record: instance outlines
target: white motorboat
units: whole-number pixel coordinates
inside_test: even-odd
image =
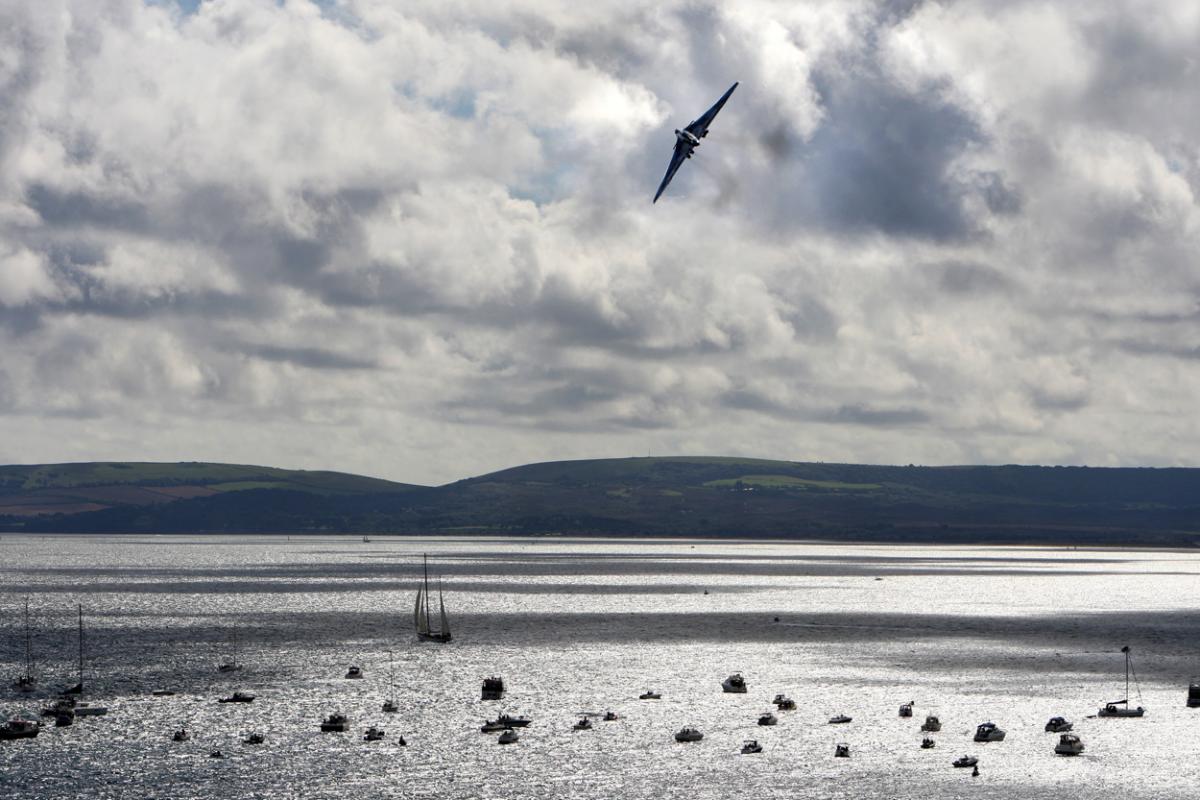
[[[1073,727],[1073,723],[1060,716],[1056,716],[1051,718],[1046,724],[1044,729],[1046,732],[1063,733],[1071,731]]]
[[[1121,700],[1110,702],[1100,709],[1097,716],[1108,718],[1137,718],[1144,716],[1145,710],[1141,705],[1133,709],[1129,704],[1129,684],[1132,670],[1131,655],[1131,648],[1125,645],[1121,650],[1125,656],[1125,697]],[[1140,699],[1140,690],[1137,686],[1136,674],[1134,672],[1133,677]]]
[[[746,681],[740,673],[736,673],[726,678],[722,683],[723,692],[728,693],[747,693],[747,687]]]
[[[511,728],[507,728],[498,738],[498,743],[503,745],[507,744],[516,743],[519,739],[517,732]]]
[[[925,720],[920,729],[924,732],[937,732],[941,730],[941,724],[939,718],[934,715],[928,715]]]
[[[1004,740],[1006,732],[998,727],[995,723],[989,721],[981,724],[977,728],[973,740],[976,742],[998,742]]]
[[[1058,755],[1067,756],[1073,756],[1081,754],[1084,750],[1084,745],[1078,736],[1072,733],[1063,733],[1053,751]]]
[[[703,740],[703,733],[693,727],[688,726],[683,728],[674,735],[677,742],[697,742]]]
[[[975,767],[978,762],[978,758],[974,756],[964,755],[953,761],[953,766],[957,768]]]
[[[757,724],[761,726],[773,726],[778,723],[778,719],[772,712],[766,712],[758,718]]]

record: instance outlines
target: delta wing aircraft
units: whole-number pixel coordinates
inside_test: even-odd
[[[709,110],[681,130],[675,129],[676,141],[670,164],[652,202],[656,203],[684,161],[691,158],[694,150],[700,145],[700,140],[707,136],[708,128],[738,85],[736,81]]]

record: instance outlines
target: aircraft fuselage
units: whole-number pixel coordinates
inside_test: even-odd
[[[699,146],[700,142],[698,137],[686,130],[675,129],[675,133],[678,141],[684,144],[694,147]]]

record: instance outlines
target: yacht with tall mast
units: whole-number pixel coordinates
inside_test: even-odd
[[[22,692],[32,692],[38,687],[32,648],[32,635],[30,621],[29,603],[26,599],[24,609],[24,631],[25,661],[23,673],[19,674],[13,687]]]
[[[387,713],[396,713],[400,710],[395,698],[394,675],[394,662],[393,653],[389,650],[389,694],[382,704],[382,712]]]
[[[1131,655],[1131,650],[1130,646],[1123,646],[1121,651],[1125,656],[1125,694],[1123,699],[1107,703],[1098,712],[1098,717],[1142,717],[1146,710],[1141,706],[1132,709],[1129,705],[1129,684],[1131,672],[1133,672],[1134,685],[1138,692],[1140,700],[1140,690],[1137,686],[1136,673],[1132,670]]]
[[[427,554],[424,558],[424,574],[422,586],[418,589],[414,611],[414,623],[419,639],[444,643],[451,641],[451,633],[440,581],[438,586],[439,614],[439,626],[435,629],[432,624],[430,612],[430,603],[431,595],[429,585],[428,560]]]
[[[82,605],[78,604],[78,683],[63,694],[83,696],[84,691],[85,652],[84,645],[84,630]],[[74,716],[101,716],[108,713],[107,707],[94,705],[84,702],[76,702],[74,706]]]
[[[231,643],[232,657],[230,661],[219,665],[217,669],[219,673],[230,673],[241,670],[242,666],[238,661],[238,642],[236,629],[231,630]]]

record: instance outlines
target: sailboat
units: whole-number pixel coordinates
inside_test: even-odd
[[[389,695],[382,705],[382,712],[387,713],[396,713],[399,709],[398,705],[395,700],[394,677],[394,664],[392,652],[389,650]]]
[[[14,683],[14,687],[23,692],[31,692],[36,689],[37,683],[32,652],[32,639],[29,610],[29,603],[26,599],[24,611],[25,633],[25,668]]]
[[[451,641],[451,632],[442,594],[441,584],[439,579],[439,606],[440,626],[436,631],[431,625],[429,604],[430,596],[427,556],[424,556],[424,581],[417,594],[414,611],[414,623],[418,637],[422,640],[444,643]]]
[[[1129,680],[1132,669],[1131,660],[1131,650],[1130,646],[1125,646],[1120,650],[1125,656],[1125,697],[1121,700],[1107,703],[1098,713],[1098,717],[1142,717],[1146,710],[1141,706],[1134,708],[1129,708]],[[1133,673],[1135,688],[1137,687],[1136,673]],[[1138,689],[1139,698],[1140,700],[1140,689]]]
[[[84,691],[84,632],[82,606],[81,603],[78,607],[78,634],[79,650],[78,677],[79,681],[77,685],[67,690],[64,694],[82,695]],[[107,714],[108,708],[101,706],[94,706],[88,703],[75,703],[74,710],[75,716],[101,716]]]
[[[231,633],[231,638],[232,658],[230,662],[220,664],[217,669],[219,673],[231,673],[241,669],[241,665],[237,659],[237,655],[238,649],[236,628]]]

